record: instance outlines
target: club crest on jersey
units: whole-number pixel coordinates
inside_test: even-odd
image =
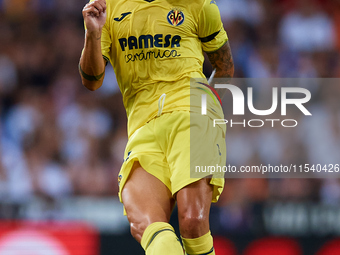
[[[182,24],[184,21],[185,17],[182,11],[176,8],[174,8],[168,13],[167,17],[168,23],[174,26],[178,26]]]

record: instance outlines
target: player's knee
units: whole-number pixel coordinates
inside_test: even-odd
[[[192,237],[192,238],[201,236],[203,234],[202,231],[208,223],[209,220],[208,217],[199,213],[185,213],[187,214],[179,215],[180,219],[180,229],[181,233],[183,236]]]
[[[147,224],[142,222],[130,222],[130,231],[132,236],[140,243],[141,241],[142,236],[147,226]]]

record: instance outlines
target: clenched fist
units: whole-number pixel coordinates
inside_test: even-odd
[[[101,33],[102,28],[104,25],[106,21],[106,1],[104,0],[93,0],[95,1],[89,3],[85,5],[82,12],[85,23],[87,30],[87,32]]]

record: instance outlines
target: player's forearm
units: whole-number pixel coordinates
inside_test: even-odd
[[[87,32],[85,38],[84,50],[80,60],[79,66],[79,70],[83,85],[90,90],[93,91],[97,89],[102,85],[104,77],[105,67],[105,61],[102,56],[101,49],[101,31],[94,32]]]
[[[234,74],[234,65],[230,47],[228,42],[226,42],[220,49],[214,52],[210,53],[207,54],[212,65],[214,69],[216,69],[215,77],[218,78],[232,78]]]
[[[230,47],[229,42],[225,43],[220,49],[214,52],[210,53],[207,54],[211,63],[213,67],[216,71],[214,78],[226,78],[230,81],[234,74],[234,65]],[[216,90],[220,96],[221,97],[223,97],[225,90],[221,89],[216,89]]]

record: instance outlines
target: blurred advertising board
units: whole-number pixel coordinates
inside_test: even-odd
[[[99,255],[99,233],[92,227],[86,224],[70,222],[29,222],[8,222],[4,221],[0,223],[0,255]]]

